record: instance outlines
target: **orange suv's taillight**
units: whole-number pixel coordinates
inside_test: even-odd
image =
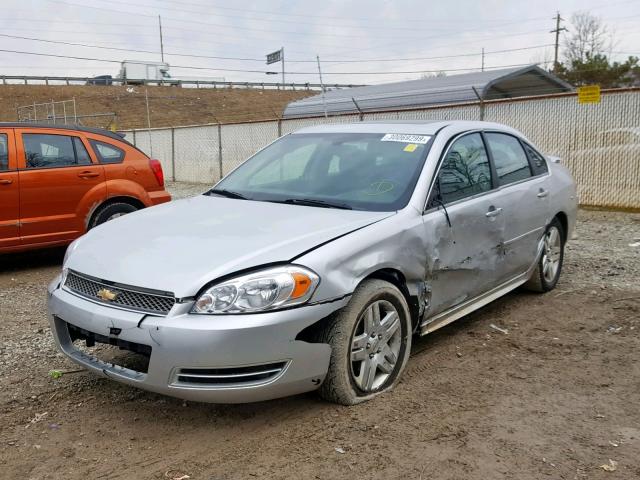
[[[164,187],[164,176],[162,166],[159,160],[155,159],[150,159],[149,162],[150,167],[152,171],[155,176],[158,183],[161,187]]]

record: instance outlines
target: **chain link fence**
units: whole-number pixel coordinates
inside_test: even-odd
[[[521,131],[546,154],[559,156],[575,177],[581,205],[636,209],[640,208],[640,88],[603,92],[600,104],[579,104],[575,94],[564,94],[443,106],[413,110],[391,111],[323,117],[303,118],[217,125],[208,125],[129,131],[126,137],[146,153],[161,160],[167,178],[175,181],[212,184],[228,173],[250,156],[280,136],[307,126],[375,120],[484,120],[506,124]]]

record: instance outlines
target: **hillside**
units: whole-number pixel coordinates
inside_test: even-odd
[[[224,123],[274,118],[281,113],[288,102],[317,93],[312,91],[287,91],[252,89],[237,89],[185,88],[148,86],[148,92],[151,127],[160,127],[220,122]],[[34,85],[0,85],[0,121],[17,121],[16,107],[35,103],[76,99],[77,115],[89,115],[99,113],[116,112],[116,124],[118,129],[142,128],[147,126],[145,99],[145,87],[135,86],[56,86]],[[95,117],[82,119],[83,125],[105,127],[111,123],[113,117]]]

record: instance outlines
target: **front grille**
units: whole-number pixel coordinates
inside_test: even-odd
[[[193,386],[209,387],[231,387],[256,385],[268,382],[280,375],[285,369],[287,362],[276,362],[267,364],[239,367],[215,368],[181,368],[176,370],[175,379],[177,384],[189,384]]]
[[[96,302],[125,309],[156,314],[167,315],[177,300],[173,295],[165,292],[154,292],[96,279],[73,271],[69,271],[65,283],[65,287],[77,294]]]

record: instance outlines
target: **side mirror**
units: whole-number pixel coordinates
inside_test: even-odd
[[[436,206],[441,207],[446,218],[448,226],[451,227],[452,225],[442,196],[439,177],[434,184],[434,191],[429,203],[428,208],[431,208]]]

